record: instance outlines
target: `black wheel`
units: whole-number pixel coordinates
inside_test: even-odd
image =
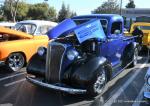
[[[6,66],[8,69],[9,70],[14,72],[18,71],[24,66],[25,62],[25,60],[24,56],[20,53],[13,53],[9,55],[6,61]]]
[[[128,46],[130,47],[126,47],[123,53],[122,60],[122,67],[126,67],[128,65],[127,69],[128,68],[131,68],[135,66],[137,64],[139,49],[138,51],[138,47],[134,47],[133,45]]]
[[[137,63],[138,59],[138,48],[136,48],[135,47],[134,52],[132,55],[132,61],[131,59],[132,62],[130,66],[130,67],[134,67]]]
[[[107,76],[108,78],[107,74],[108,76],[106,68],[103,66],[99,68],[96,74],[97,75],[93,75],[95,76],[92,81],[89,85],[87,90],[89,95],[92,96],[96,96],[102,93],[103,89],[104,89],[107,82]]]

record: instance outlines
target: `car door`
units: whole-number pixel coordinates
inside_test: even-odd
[[[111,63],[113,67],[119,65],[121,62],[121,56],[123,51],[124,45],[124,41],[121,39],[123,39],[123,35],[122,32],[123,34],[122,27],[122,22],[116,22],[112,23],[112,24],[110,33],[107,38],[107,42],[104,44],[102,48],[105,53],[103,54]]]

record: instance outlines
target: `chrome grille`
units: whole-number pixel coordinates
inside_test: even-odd
[[[46,71],[46,81],[50,83],[58,83],[60,80],[60,73],[62,65],[62,63],[65,51],[66,50],[65,45],[64,45],[60,43],[53,42],[49,43],[47,56]]]

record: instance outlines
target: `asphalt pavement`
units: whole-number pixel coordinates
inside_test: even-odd
[[[139,57],[138,62],[138,63],[134,68],[126,69],[109,82],[107,84],[102,95],[100,95],[94,98],[90,97],[87,95],[72,95],[56,91],[51,90],[44,88],[36,86],[26,81],[25,77],[26,75],[26,68],[24,68],[19,72],[17,72],[11,73],[4,69],[0,67],[0,106],[65,106],[116,106],[149,106],[148,101],[143,98],[144,85],[145,81],[144,82],[144,77],[150,65],[148,62],[146,57]]]

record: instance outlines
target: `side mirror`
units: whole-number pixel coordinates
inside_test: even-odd
[[[119,30],[115,30],[114,34],[118,35],[119,34],[122,32]]]

